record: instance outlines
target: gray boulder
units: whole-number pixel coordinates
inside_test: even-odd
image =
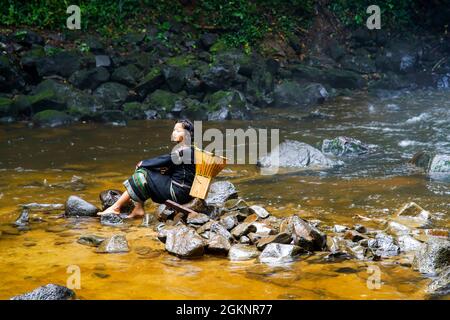
[[[128,88],[122,84],[114,82],[107,82],[102,84],[94,91],[93,95],[99,98],[109,107],[115,109],[119,108],[127,100],[128,94]]]
[[[287,244],[271,243],[266,246],[259,257],[259,261],[263,263],[271,264],[275,264],[288,263],[294,261],[295,258],[302,253],[302,249],[295,245]]]
[[[76,54],[72,52],[67,51],[63,51],[51,56],[44,57],[36,61],[36,68],[37,72],[40,77],[55,75],[58,75],[67,78],[71,76],[74,72],[80,69],[81,65],[81,61],[80,57]]]
[[[393,237],[382,233],[378,233],[375,237],[375,239],[368,239],[368,246],[372,251],[374,255],[381,257],[386,257],[395,256],[400,253],[400,248]]]
[[[77,196],[70,196],[67,200],[65,204],[65,215],[69,217],[74,216],[96,216],[96,214],[99,210],[96,206],[88,202]]]
[[[54,284],[49,284],[44,286],[39,287],[28,293],[12,297],[11,300],[70,300],[75,299],[76,295],[74,291],[66,287]]]
[[[321,232],[316,228],[312,226],[306,221],[295,215],[293,215],[280,225],[280,232],[286,232],[292,235],[293,240],[293,244],[294,244],[308,251],[320,251],[326,249],[327,239],[326,235]]]
[[[97,247],[107,238],[99,236],[98,236],[91,234],[85,234],[87,235],[83,235],[78,238],[77,243],[84,245],[95,247]]]
[[[108,81],[110,77],[108,70],[104,67],[95,67],[97,68],[79,70],[75,72],[70,76],[69,81],[76,87],[82,89],[88,89],[95,90],[99,85]]]
[[[124,225],[124,222],[120,215],[114,213],[110,213],[101,216],[100,221],[102,225],[111,226],[120,226]]]
[[[229,260],[234,261],[242,261],[249,260],[257,258],[260,254],[260,253],[255,247],[251,245],[241,244],[236,244],[232,246],[231,247],[228,254],[228,256]]]
[[[287,140],[274,148],[268,155],[264,156],[258,160],[258,166],[266,168],[280,167],[291,168],[314,168],[319,169],[330,168],[340,163],[335,161],[334,161],[325,156],[322,152],[311,146],[305,143],[291,140]]]
[[[33,115],[32,120],[33,124],[40,127],[52,127],[50,128],[66,125],[71,123],[75,120],[71,116],[64,112],[56,110],[43,110]]]
[[[189,258],[201,256],[203,255],[206,244],[202,237],[193,229],[185,226],[177,226],[172,229],[168,230],[166,237],[165,245],[165,249],[170,253],[175,255],[181,258]]]
[[[444,268],[450,265],[450,241],[445,239],[435,238],[430,238],[428,242],[415,254],[413,265],[421,273],[434,275]]]
[[[230,242],[225,236],[218,234],[212,233],[211,231],[207,244],[207,248],[208,252],[216,254],[220,254],[227,255],[231,247],[231,243]]]
[[[435,296],[446,295],[450,293],[450,267],[446,267],[445,269],[441,271],[439,275],[428,285],[427,289],[427,293],[433,296]]]
[[[229,181],[218,181],[211,184],[208,195],[205,201],[207,205],[220,205],[224,204],[227,200],[232,199],[237,199],[238,195],[236,187]]]
[[[323,103],[327,99],[329,95],[326,89],[322,85],[318,83],[314,83],[306,85],[302,85],[294,81],[285,81],[281,83],[276,85],[274,90],[273,97],[275,107],[290,107],[303,108],[321,103]]]
[[[125,235],[120,234],[116,234],[103,241],[97,249],[96,252],[99,253],[125,253],[130,251],[128,245]]]
[[[326,154],[331,154],[335,156],[354,155],[359,155],[364,154],[369,152],[369,146],[363,143],[359,140],[353,138],[342,136],[340,136],[333,139],[324,139],[322,143],[322,152]]]

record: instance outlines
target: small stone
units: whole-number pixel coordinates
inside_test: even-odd
[[[345,239],[348,239],[354,242],[358,242],[359,241],[367,238],[367,236],[363,235],[358,232],[354,230],[347,230],[344,236]]]
[[[276,235],[271,235],[263,238],[257,242],[257,249],[260,250],[264,250],[264,249],[268,244],[275,243],[288,244],[292,241],[292,237],[290,234],[286,233],[280,233]]]
[[[102,225],[111,226],[122,226],[124,223],[123,219],[120,216],[120,215],[113,213],[110,213],[102,215],[100,221]]]
[[[357,224],[357,225],[354,226],[354,230],[358,232],[363,234],[367,233],[367,228],[365,226]]]
[[[348,231],[348,227],[341,225],[334,225],[333,230],[334,232],[338,233],[342,233],[346,231],[347,229]]]
[[[193,229],[185,226],[181,225],[168,230],[166,239],[165,244],[165,248],[168,252],[177,256],[181,258],[188,258],[201,256],[204,252],[204,248],[206,244],[202,237]]]
[[[238,220],[235,215],[225,215],[220,218],[220,224],[224,226],[227,230],[231,230],[232,229],[238,224]]]
[[[263,263],[274,264],[284,263],[288,263],[293,261],[295,257],[302,253],[302,248],[294,245],[288,244],[270,243],[264,249],[259,257],[259,261]]]
[[[422,219],[427,220],[430,218],[430,212],[425,210],[417,204],[414,202],[409,202],[404,205],[396,212],[396,216],[409,216],[418,217]]]
[[[83,235],[78,238],[77,243],[84,245],[95,247],[98,247],[106,238],[103,237],[90,234],[86,234],[88,235]]]
[[[212,233],[214,234],[210,235],[207,248],[209,252],[217,254],[220,254],[227,255],[231,247],[230,241],[222,235]]]
[[[260,253],[254,246],[242,244],[236,244],[232,246],[231,247],[228,254],[228,258],[232,261],[239,261],[250,260],[258,257]]]
[[[129,252],[128,242],[127,241],[125,235],[119,234],[117,234],[103,241],[97,249],[96,252],[99,253],[120,253]]]
[[[238,239],[242,236],[246,235],[251,232],[256,232],[257,228],[252,224],[244,223],[242,223],[238,225],[231,231],[231,234],[237,239]]]
[[[65,207],[65,215],[68,216],[96,216],[97,212],[99,211],[97,207],[90,203],[76,196],[70,196],[66,202]]]
[[[66,287],[54,284],[49,284],[44,286],[39,287],[28,293],[12,297],[11,300],[71,300],[75,298],[75,292],[70,289]]]
[[[250,239],[246,236],[242,236],[239,241],[241,244],[251,244],[251,243]]]
[[[203,224],[209,221],[210,218],[205,214],[201,213],[189,213],[187,217],[187,223],[190,224]]]
[[[256,214],[259,218],[263,219],[267,218],[270,214],[266,209],[260,206],[254,205],[253,205],[249,207],[249,210],[251,214]]]
[[[219,234],[231,241],[233,240],[233,237],[231,233],[223,226],[219,223],[217,222],[215,222],[211,224],[210,231],[215,232],[213,233]]]

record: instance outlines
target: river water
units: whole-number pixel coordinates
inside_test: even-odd
[[[68,196],[74,194],[100,206],[98,194],[108,188],[123,189],[122,182],[133,172],[135,164],[140,160],[168,152],[172,121],[131,121],[126,127],[101,124],[78,124],[56,128],[30,128],[23,124],[0,125],[0,257],[0,299],[5,299],[48,283],[67,284],[69,266],[78,266],[81,276],[81,288],[75,290],[81,299],[373,299],[426,299],[424,291],[430,280],[415,272],[401,257],[375,262],[353,260],[336,263],[324,263],[319,254],[301,258],[292,264],[274,267],[254,262],[231,262],[224,258],[209,256],[196,260],[182,260],[167,254],[152,229],[139,227],[140,221],[132,221],[120,228],[101,226],[97,218],[73,219],[58,218],[58,212],[36,212],[31,214],[31,231],[19,231],[10,225],[20,212],[19,205],[32,202],[45,203],[64,203]],[[433,213],[433,227],[447,229],[450,225],[450,182],[444,179],[436,179],[404,164],[416,151],[425,150],[450,154],[450,91],[415,91],[375,97],[363,93],[350,97],[340,97],[317,108],[323,116],[315,118],[301,118],[295,110],[268,110],[252,122],[233,121],[222,123],[203,123],[204,128],[280,128],[280,140],[290,139],[305,142],[317,147],[323,139],[344,135],[359,139],[372,146],[374,151],[369,155],[352,159],[343,159],[344,165],[330,170],[316,171],[282,171],[272,176],[262,176],[254,165],[230,165],[217,178],[233,181],[243,198],[251,204],[261,204],[275,216],[286,216],[296,213],[307,219],[319,219],[322,226],[362,223],[354,217],[358,215],[386,220],[405,202],[414,201]],[[132,251],[125,254],[98,254],[90,247],[75,242],[81,234],[93,233],[107,236],[119,231],[126,233]],[[380,268],[382,285],[379,289],[370,289],[368,266],[373,264]],[[155,210],[156,206],[148,201],[145,208],[149,212]],[[363,222],[374,229],[378,226]]]

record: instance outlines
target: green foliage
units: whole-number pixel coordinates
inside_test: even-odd
[[[375,4],[380,7],[381,15],[381,22],[383,27],[395,28],[399,29],[412,26],[414,17],[417,10],[415,1],[407,0],[379,0],[375,2],[372,0],[335,0],[337,1],[330,1],[329,8],[340,20],[345,26],[351,27],[364,26],[369,15],[365,12],[369,6]]]

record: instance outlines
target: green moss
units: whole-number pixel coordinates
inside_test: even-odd
[[[32,118],[34,122],[41,124],[46,124],[51,123],[51,122],[56,120],[64,122],[68,121],[71,118],[64,112],[63,112],[56,110],[44,110],[35,114]]]
[[[219,39],[210,47],[209,51],[213,54],[217,54],[224,51],[228,48],[227,44],[223,39]]]
[[[169,58],[166,62],[166,64],[170,66],[181,67],[186,67],[192,65],[195,60],[196,60],[195,56],[191,55],[179,55],[181,56],[177,56]]]
[[[170,112],[174,106],[176,101],[180,99],[180,95],[166,91],[158,89],[150,95],[145,101],[144,103],[147,103],[152,108],[163,111]]]
[[[1,97],[0,98],[0,116],[11,115],[12,107],[12,100],[7,98]]]
[[[141,83],[143,83],[154,80],[157,77],[161,75],[161,69],[158,67],[153,67],[150,72],[142,79]]]

